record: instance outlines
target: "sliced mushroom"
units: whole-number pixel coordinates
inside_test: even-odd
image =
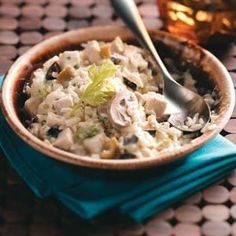
[[[137,100],[136,96],[133,93],[126,89],[122,89],[124,90],[119,91],[115,97],[112,101],[108,111],[110,120],[112,124],[113,124],[120,127],[125,127],[130,125],[132,121],[132,118],[128,112],[127,109],[129,107],[129,103],[135,100]]]
[[[114,137],[110,138],[112,139],[107,139],[104,144],[104,150],[101,152],[100,157],[103,159],[113,159],[118,157],[119,153],[119,144],[116,138]]]

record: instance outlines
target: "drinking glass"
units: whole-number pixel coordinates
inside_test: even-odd
[[[167,30],[176,35],[182,36],[194,41],[198,43],[205,43],[212,37],[217,35],[222,36],[227,36],[234,37],[236,34],[236,0],[156,0],[159,7],[160,13],[165,23]]]

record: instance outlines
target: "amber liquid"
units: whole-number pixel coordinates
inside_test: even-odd
[[[161,15],[165,22],[167,30],[176,35],[180,36],[185,37],[198,43],[205,43],[213,36],[218,35],[227,36],[231,36],[235,37],[236,33],[236,0],[157,0]]]

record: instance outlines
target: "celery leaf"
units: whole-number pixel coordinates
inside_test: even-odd
[[[90,66],[89,70],[88,71],[91,81],[81,96],[81,101],[82,101],[87,104],[95,107],[100,105],[106,102],[109,98],[113,96],[115,92],[115,90],[114,86],[110,83],[109,78],[110,78],[114,75],[116,71],[116,67],[110,60],[106,60],[99,66],[94,65]]]

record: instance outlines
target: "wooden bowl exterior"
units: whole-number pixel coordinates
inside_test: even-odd
[[[130,40],[134,37],[126,27],[108,26],[106,27],[95,27],[76,30],[59,35],[46,40],[33,47],[23,55],[12,65],[5,78],[2,90],[2,109],[8,123],[20,138],[40,152],[55,159],[76,165],[104,169],[115,169],[119,170],[130,169],[137,169],[156,166],[181,158],[192,152],[207,142],[221,131],[228,121],[232,113],[235,101],[234,88],[229,73],[219,60],[213,55],[207,51],[182,39],[177,38],[167,33],[154,30],[149,30],[152,37],[161,41],[169,47],[180,54],[183,58],[191,60],[202,67],[204,71],[208,73],[209,77],[213,78],[213,82],[218,89],[221,100],[219,112],[219,117],[216,122],[217,127],[215,130],[209,131],[197,138],[192,142],[177,150],[165,152],[156,157],[144,159],[116,160],[101,160],[93,159],[87,156],[81,156],[70,153],[48,145],[30,133],[24,126],[20,120],[16,107],[17,101],[17,95],[22,91],[19,91],[19,85],[28,75],[32,70],[35,64],[39,63],[42,59],[55,54],[68,48],[77,46],[82,43],[91,40],[112,41],[116,36],[120,36],[124,40]]]

